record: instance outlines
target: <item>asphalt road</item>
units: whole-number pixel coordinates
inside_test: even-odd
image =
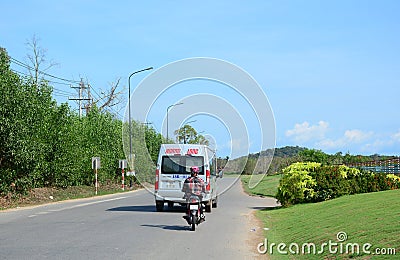
[[[154,197],[146,190],[137,191],[86,199],[55,203],[31,208],[25,208],[0,212],[0,259],[183,259],[251,259],[257,256],[256,244],[263,241],[254,241],[252,228],[257,226],[251,216],[254,209],[275,206],[275,200],[271,198],[250,197],[243,192],[239,181],[232,185],[234,178],[226,177],[218,180],[220,191],[225,191],[219,196],[218,207],[206,214],[206,221],[199,225],[195,232],[190,231],[186,222],[182,217],[185,209],[179,205],[170,210],[166,207],[166,212],[155,212]]]

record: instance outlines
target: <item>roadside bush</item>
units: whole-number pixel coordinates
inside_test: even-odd
[[[345,195],[350,194],[350,185],[347,179],[346,180],[347,174],[346,170],[339,166],[324,166],[317,168],[315,172],[311,172],[310,174],[316,181],[316,185],[314,189],[315,193],[313,200],[314,202],[323,201],[339,197]]]
[[[392,174],[387,174],[386,177],[386,179],[389,189],[400,189],[400,177],[396,175]]]
[[[374,192],[400,188],[400,177],[393,174],[374,173],[366,171],[362,171],[342,165],[329,166],[311,162],[312,163],[295,163],[283,169],[282,173],[284,174],[280,181],[276,197],[280,203],[284,206],[300,203],[313,202],[318,202],[336,198],[345,195],[370,192]]]
[[[307,163],[302,163],[298,162],[291,165],[283,169],[283,176],[281,180],[279,185],[278,190],[276,197],[283,206],[287,206],[293,204],[308,202],[312,201],[313,197],[315,196],[315,192],[313,188],[316,186],[316,182],[309,174],[310,171],[315,171],[322,164],[313,162]]]

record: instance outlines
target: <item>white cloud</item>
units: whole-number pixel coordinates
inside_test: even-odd
[[[391,140],[387,140],[377,139],[370,143],[367,143],[361,147],[361,151],[369,153],[379,153],[379,151],[381,151],[393,146],[393,141]]]
[[[354,143],[359,143],[364,141],[368,139],[373,136],[373,132],[365,132],[358,130],[346,130],[344,134],[344,140],[345,142]]]
[[[323,149],[347,148],[355,144],[359,144],[370,139],[374,136],[373,132],[364,132],[360,130],[355,129],[353,130],[347,130],[345,131],[343,136],[335,140],[329,139],[325,139],[317,143],[317,146],[322,148]]]
[[[325,149],[330,149],[343,148],[345,145],[344,139],[342,138],[340,138],[336,140],[329,139],[325,139],[321,141],[316,143],[316,145],[318,148]]]
[[[398,132],[392,135],[392,140],[396,142],[400,142],[400,129]]]
[[[351,153],[359,153],[372,154],[376,153],[381,154],[389,154],[394,152],[398,155],[398,149],[396,149],[396,145],[400,144],[400,128],[397,132],[387,133],[376,133],[372,131],[364,131],[357,129],[348,129],[336,138],[328,137],[328,131],[333,132],[328,123],[324,121],[320,121],[319,124],[311,125],[307,122],[299,123],[294,126],[294,128],[286,131],[286,136],[290,138],[298,145],[304,145],[310,148],[314,148],[329,152],[333,152],[342,151],[342,152],[351,151]]]
[[[317,141],[325,138],[325,134],[328,129],[329,124],[327,123],[329,122],[322,121],[318,121],[320,122],[316,125],[311,125],[307,122],[304,122],[300,124],[295,124],[294,129],[288,130],[286,132],[286,136],[289,137],[293,138],[293,140],[299,143],[303,143],[314,140]]]

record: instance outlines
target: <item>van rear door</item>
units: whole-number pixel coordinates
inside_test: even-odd
[[[183,196],[182,189],[183,183],[186,178],[190,176],[190,168],[193,166],[199,166],[199,175],[204,175],[204,156],[178,155],[172,155],[170,156],[166,155],[162,156],[161,169],[159,179],[159,195],[164,197],[175,198],[182,198]]]

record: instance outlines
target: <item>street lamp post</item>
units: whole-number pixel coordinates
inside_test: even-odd
[[[183,103],[184,102],[179,102],[181,103],[173,104],[167,107],[167,113],[166,117],[167,116],[166,120],[167,122],[166,121],[167,127],[167,141],[168,143],[169,135],[168,130],[169,132],[168,123],[168,115],[169,109],[173,107],[173,106],[182,105]]]
[[[128,107],[129,133],[129,138],[130,150],[129,157],[130,167],[132,164],[132,130],[131,111],[131,104],[130,99],[131,101],[131,95],[130,80],[133,75],[141,72],[153,69],[153,67],[149,67],[144,69],[136,71],[130,74],[130,75],[128,78],[128,97],[129,95],[128,103]]]

